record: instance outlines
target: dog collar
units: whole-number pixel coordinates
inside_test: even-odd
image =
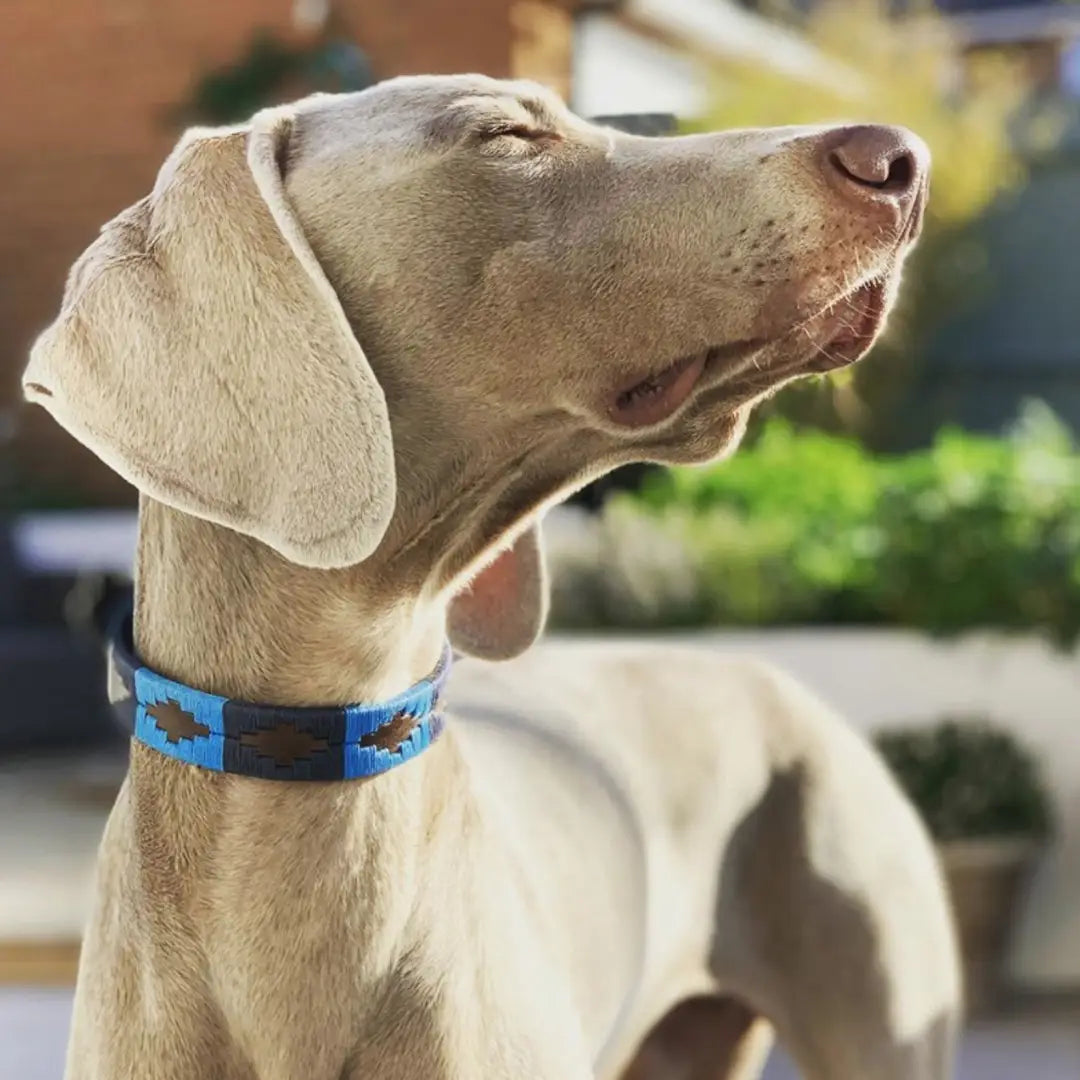
[[[444,718],[435,711],[452,662],[449,644],[434,672],[402,693],[380,704],[290,708],[254,704],[218,696],[172,680],[142,664],[134,652],[131,611],[117,621],[117,629],[110,637],[109,664],[127,692],[112,708],[125,729],[137,740],[171,758],[214,771],[272,780],[325,781],[374,777],[410,760],[439,738]]]

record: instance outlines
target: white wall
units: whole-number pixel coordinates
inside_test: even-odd
[[[701,115],[707,108],[710,90],[714,91],[702,60],[707,56],[714,75],[728,62],[757,65],[810,83],[855,93],[860,83],[858,74],[822,54],[798,34],[724,0],[624,0],[623,13],[657,30],[655,36],[632,29],[603,12],[584,13],[576,19],[572,79],[572,107],[583,116],[635,113],[670,113],[684,119]],[[685,48],[665,42],[685,43],[698,56],[695,61]]]
[[[571,105],[583,117],[635,113],[667,113],[682,117],[700,115],[708,102],[699,69],[685,55],[626,29],[606,15],[596,13],[579,16],[575,30]]]

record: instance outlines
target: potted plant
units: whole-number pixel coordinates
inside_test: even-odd
[[[992,1011],[1000,1002],[1005,986],[1005,964],[1016,916],[1032,871],[1053,830],[1050,803],[1038,766],[1031,754],[1010,735],[976,718],[947,718],[933,726],[882,731],[874,740],[899,782],[920,813],[936,843],[953,904],[962,955],[969,1012],[977,1014]]]

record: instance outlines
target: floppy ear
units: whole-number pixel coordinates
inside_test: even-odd
[[[451,602],[448,618],[448,635],[454,648],[468,655],[489,660],[511,659],[528,649],[541,634],[546,620],[548,604],[548,584],[538,523],[534,523],[507,549],[481,571]]]
[[[166,162],[151,194],[109,223],[73,268],[58,320],[37,339],[23,381],[24,392],[128,481],[160,502],[257,538],[296,563],[314,567],[347,566],[362,560],[379,544],[393,511],[395,496],[393,449],[385,399],[335,294],[306,240],[286,196],[282,172],[295,119],[287,109],[260,112],[248,128],[189,131]]]

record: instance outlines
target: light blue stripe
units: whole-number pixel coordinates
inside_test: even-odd
[[[396,751],[392,752],[374,747],[363,747],[354,742],[345,744],[344,752],[344,778],[353,779],[376,776],[408,761],[430,746],[432,741],[431,737],[430,716],[422,718],[408,739]]]
[[[359,742],[363,737],[371,734],[388,723],[399,713],[405,712],[415,716],[425,716],[433,709],[435,695],[446,681],[452,660],[450,652],[445,649],[435,673],[388,701],[375,705],[350,705],[345,707],[346,725],[345,740],[347,744]]]
[[[403,710],[393,702],[378,706],[364,705],[351,705],[345,707],[345,744],[357,743],[364,737],[370,735],[393,720],[394,716]]]
[[[222,771],[224,754],[224,733],[223,708],[227,699],[190,688],[166,678],[146,668],[139,668],[134,672],[135,694],[138,705],[136,710],[134,735],[142,742],[173,758],[216,771]],[[148,706],[174,701],[179,708],[193,717],[194,722],[210,729],[209,735],[195,735],[172,742],[147,712]]]
[[[363,705],[351,705],[345,707],[346,724],[345,729],[345,743],[354,743],[377,731],[403,712],[416,716],[424,715],[431,711],[435,689],[431,684],[420,684],[408,693],[379,706]]]

